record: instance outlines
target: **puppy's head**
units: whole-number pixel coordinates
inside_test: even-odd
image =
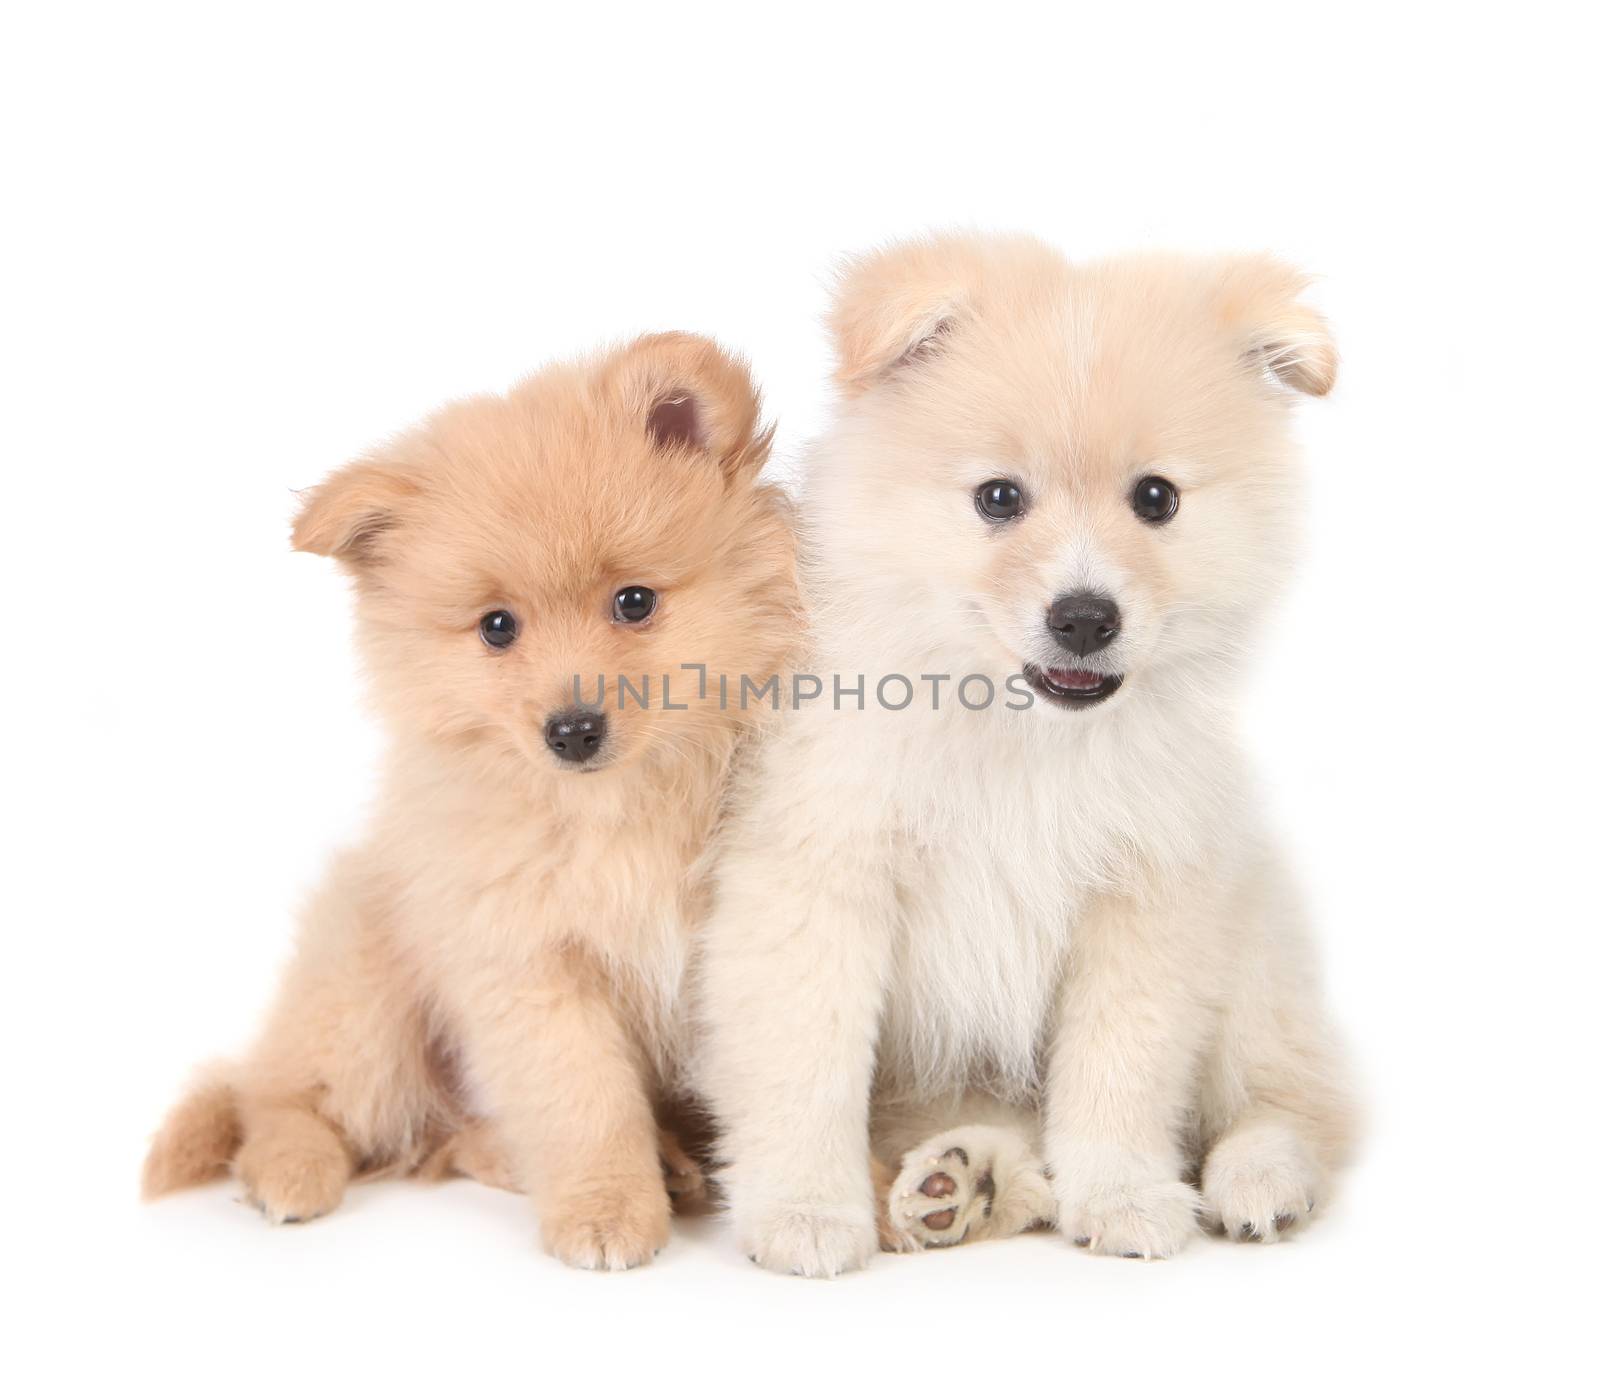
[[[389,448],[342,469],[308,495],[294,528],[294,547],[338,559],[355,577],[358,636],[380,711],[392,727],[552,776],[620,767],[646,757],[689,759],[713,750],[735,719],[681,664],[706,664],[708,673],[766,675],[777,670],[794,623],[790,539],[777,495],[756,481],[771,439],[758,425],[759,401],[745,368],[702,337],[666,333],[584,363],[548,368],[504,396],[475,398],[446,408]],[[662,692],[670,677],[673,707],[663,710]]]
[[[953,662],[960,644],[976,672],[1025,673],[1037,696],[1054,706],[1085,709],[1167,679],[1167,691],[1238,661],[1258,613],[1287,568],[1295,522],[1296,480],[1287,417],[1294,397],[1327,393],[1336,378],[1336,354],[1323,320],[1299,299],[1306,279],[1272,258],[1133,258],[1077,267],[1041,243],[1021,238],[949,237],[904,244],[850,263],[841,276],[832,319],[844,410],[817,478],[818,538],[869,585],[881,639],[897,637],[909,656],[930,643]]]

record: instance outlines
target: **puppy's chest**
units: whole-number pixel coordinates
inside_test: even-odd
[[[463,823],[444,849],[448,857],[424,865],[414,876],[412,911],[423,936],[441,961],[491,962],[510,970],[535,964],[557,945],[587,949],[614,970],[658,989],[677,985],[695,907],[684,876],[693,851],[692,836],[672,825],[582,824],[539,824],[526,817],[495,825],[485,817],[477,824]]]
[[[898,915],[885,1023],[883,1064],[904,1089],[933,1094],[978,1078],[1009,1097],[1034,1093],[1076,919],[1093,893],[1126,878],[1127,851],[1112,815],[1086,815],[1064,804],[1059,777],[1038,783],[1024,771],[976,785],[925,794],[933,804],[909,807],[899,860]]]
[[[690,853],[684,837],[670,832],[642,835],[624,828],[568,829],[545,833],[501,883],[485,891],[485,905],[491,909],[502,901],[521,927],[537,940],[576,940],[609,957],[626,960],[649,951],[660,941],[686,938],[688,918],[684,878]]]

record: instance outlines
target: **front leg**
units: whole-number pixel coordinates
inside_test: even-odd
[[[1082,1247],[1124,1257],[1161,1258],[1177,1253],[1197,1227],[1198,1196],[1184,1180],[1183,1130],[1190,1110],[1197,1060],[1205,1036],[1206,1014],[1194,988],[1199,964],[1179,915],[1161,904],[1109,897],[1085,913],[1076,932],[1059,1002],[1056,1032],[1048,1063],[1045,1150],[1059,1204],[1058,1229]]]
[[[615,990],[591,960],[575,951],[551,951],[539,969],[482,970],[458,1005],[471,1070],[486,1096],[514,1176],[535,1201],[545,1247],[568,1264],[587,1269],[626,1269],[648,1261],[668,1240],[670,1205],[658,1152],[658,1136],[642,1054],[615,1010]]]
[[[719,898],[707,927],[702,988],[705,1034],[701,1081],[721,1128],[720,1151],[728,1163],[723,1179],[739,1244],[756,1263],[780,1272],[826,1277],[863,1265],[877,1247],[876,1205],[870,1171],[868,1120],[875,1040],[888,961],[888,864],[861,841],[850,854],[815,855],[788,845],[747,843],[727,854],[718,874]]]

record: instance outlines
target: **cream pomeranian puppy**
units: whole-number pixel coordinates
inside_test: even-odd
[[[1323,320],[1300,300],[1304,278],[1271,258],[1133,258],[1080,267],[1027,238],[949,237],[898,245],[848,265],[832,313],[841,397],[835,425],[813,454],[801,504],[804,590],[812,614],[809,705],[785,713],[751,765],[725,833],[697,985],[706,1035],[698,1072],[720,1126],[731,1212],[741,1246],[765,1267],[826,1276],[863,1264],[876,1248],[946,1245],[1048,1223],[1089,1249],[1126,1256],[1169,1257],[1203,1220],[1237,1238],[1272,1240],[1319,1204],[1351,1131],[1347,1091],[1295,900],[1254,803],[1231,717],[1256,626],[1290,566],[1300,484],[1288,424],[1293,398],[1331,389],[1337,357]]]
[[[302,1221],[334,1208],[352,1176],[414,1169],[443,1149],[449,1162],[532,1194],[547,1248],[574,1266],[617,1269],[645,1262],[669,1237],[669,1194],[658,1144],[658,1119],[681,1089],[680,982],[701,900],[694,870],[719,814],[725,779],[753,712],[693,689],[711,673],[767,677],[782,667],[797,629],[792,545],[782,496],[756,480],[771,443],[747,371],[705,338],[657,335],[580,365],[550,367],[508,394],[453,404],[387,449],[337,472],[307,497],[294,529],[294,547],[338,559],[355,579],[357,636],[376,708],[392,738],[377,817],[365,842],[338,859],[304,917],[301,939],[261,1038],[244,1060],[208,1076],[162,1127],[145,1166],[148,1196],[232,1170],[269,1220]]]

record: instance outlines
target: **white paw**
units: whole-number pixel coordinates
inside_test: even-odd
[[[769,1207],[752,1223],[740,1227],[743,1249],[755,1263],[776,1272],[801,1276],[830,1278],[864,1266],[878,1247],[877,1227],[870,1208],[846,1205],[794,1204]]]
[[[1305,1147],[1289,1128],[1278,1124],[1261,1124],[1224,1136],[1208,1154],[1202,1174],[1202,1192],[1207,1221],[1236,1240],[1274,1242],[1315,1208],[1320,1174]]]
[[[974,1162],[969,1151],[961,1144],[948,1144],[941,1137],[905,1155],[902,1170],[890,1188],[887,1217],[901,1249],[937,1248],[957,1245],[966,1239],[975,1222],[987,1219],[992,1210],[996,1189],[994,1175],[987,1159]]]
[[[889,1189],[885,1211],[887,1248],[906,1250],[949,1247],[970,1240],[1009,1235],[1055,1220],[1055,1201],[1040,1162],[1017,1130],[975,1123],[949,1130],[924,1142],[903,1157],[901,1172]]]
[[[1129,1258],[1166,1259],[1180,1251],[1197,1229],[1200,1200],[1194,1188],[1174,1177],[1166,1177],[1142,1163],[1136,1156],[1120,1151],[1096,1151],[1093,1155],[1058,1166],[1056,1187],[1060,1205],[1058,1228],[1077,1245],[1095,1252]]]

